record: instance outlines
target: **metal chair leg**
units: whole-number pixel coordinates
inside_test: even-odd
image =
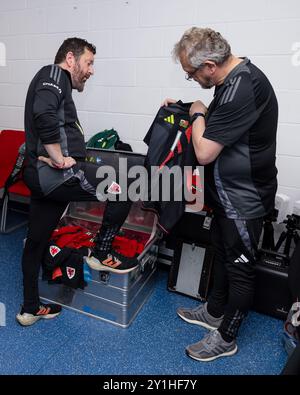
[[[7,220],[8,206],[9,198],[8,194],[6,194],[3,200],[2,213],[1,217],[0,232],[2,234],[6,234],[10,233],[15,230],[27,224],[29,222],[26,220],[21,222],[16,225],[12,226],[7,228]]]
[[[3,201],[2,211],[1,220],[0,231],[1,233],[5,233],[5,229],[7,216],[8,196],[8,194],[5,194]]]

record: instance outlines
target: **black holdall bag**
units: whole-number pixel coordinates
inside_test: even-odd
[[[256,266],[255,290],[253,308],[256,311],[280,319],[285,320],[289,311],[291,304],[291,297],[288,285],[288,267],[285,263],[285,258],[282,254],[269,252],[262,252],[260,251],[258,260]]]

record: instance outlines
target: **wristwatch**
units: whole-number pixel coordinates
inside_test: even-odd
[[[199,116],[203,116],[201,117],[205,118],[205,114],[200,112],[197,112],[193,114],[190,119],[190,123],[193,124],[193,123]]]

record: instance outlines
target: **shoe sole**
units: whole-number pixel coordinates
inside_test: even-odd
[[[121,269],[112,268],[108,266],[104,265],[99,261],[91,258],[86,257],[85,260],[85,261],[90,268],[97,271],[108,271],[114,273],[121,274],[125,274],[136,269],[138,266],[138,264],[135,266],[131,268],[121,270]]]
[[[183,315],[181,315],[178,311],[177,314],[180,318],[189,323],[203,327],[206,329],[213,330],[218,329],[218,327],[215,327],[208,324],[207,323],[195,320],[192,320],[187,318]]]
[[[20,325],[24,326],[28,326],[32,325],[41,319],[52,319],[58,316],[61,312],[58,313],[45,315],[46,316],[34,316],[25,318],[21,315],[19,313],[16,317],[16,319]]]
[[[236,345],[235,348],[232,350],[215,356],[208,358],[201,358],[194,355],[188,352],[190,351],[186,350],[186,354],[191,358],[198,361],[203,362],[209,362],[221,357],[229,356],[233,356],[238,351],[238,347]]]

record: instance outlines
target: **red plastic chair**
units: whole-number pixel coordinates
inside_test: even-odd
[[[18,158],[19,148],[25,141],[25,135],[24,131],[8,130],[2,130],[0,133],[0,196],[3,201],[1,218],[0,233],[9,233],[27,223],[27,221],[20,222],[16,225],[9,227],[7,225],[8,205],[10,201],[29,203],[30,199],[30,191],[21,179],[12,185],[5,192],[5,185],[15,165],[17,158]]]

